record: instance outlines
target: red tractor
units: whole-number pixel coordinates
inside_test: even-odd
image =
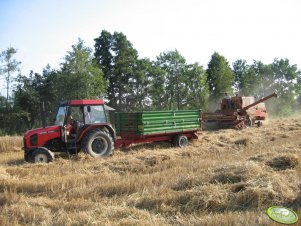
[[[105,111],[104,100],[73,100],[61,102],[56,117],[54,125],[49,127],[34,129],[26,132],[24,136],[24,156],[26,161],[33,162],[48,162],[53,161],[54,157],[53,151],[72,153],[76,153],[80,150],[82,150],[94,157],[99,157],[108,156],[112,154],[114,147],[114,142],[116,139],[116,134],[111,124],[109,123],[108,116]]]

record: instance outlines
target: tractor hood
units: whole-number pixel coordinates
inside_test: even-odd
[[[29,137],[34,134],[41,134],[39,135],[46,134],[56,133],[60,132],[60,126],[56,125],[52,125],[54,126],[50,126],[43,128],[38,128],[27,131],[24,136],[25,138],[28,137]]]

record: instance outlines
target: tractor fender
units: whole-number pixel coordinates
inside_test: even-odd
[[[79,137],[78,141],[81,141],[82,139],[85,135],[86,134],[90,131],[95,129],[99,129],[104,130],[110,134],[113,139],[114,142],[116,139],[116,133],[112,126],[109,124],[98,124],[100,125],[95,124],[93,125],[91,125],[84,129],[81,133]]]
[[[113,139],[114,142],[117,138],[116,135],[116,133],[113,127],[109,125],[106,125],[105,127],[108,131]]]

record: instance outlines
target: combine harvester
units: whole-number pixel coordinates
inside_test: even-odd
[[[261,99],[256,102],[254,97],[235,96],[228,99],[223,99],[220,105],[220,109],[213,113],[203,113],[202,116],[203,125],[205,129],[212,128],[230,128],[241,129],[252,126],[255,124],[259,127],[264,123],[262,123],[267,117],[267,111],[264,103],[263,102],[273,97],[277,97],[277,93],[274,93]]]

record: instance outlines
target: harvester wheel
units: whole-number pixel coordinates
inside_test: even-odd
[[[261,121],[259,121],[255,124],[257,124],[257,127],[261,127],[263,124],[263,122]]]
[[[178,134],[180,135],[175,136],[173,142],[175,146],[182,148],[188,145],[188,138],[184,135]]]
[[[39,147],[41,148],[38,148],[32,152],[32,157],[31,155],[32,162],[37,163],[48,163],[53,161],[54,159],[54,155],[51,151],[44,147]]]
[[[87,133],[83,140],[82,145],[82,150],[94,157],[105,157],[111,155],[113,151],[114,145],[113,139],[112,138],[108,132],[100,130],[98,128],[97,130],[93,130]]]
[[[246,124],[245,122],[246,126],[247,127],[252,127],[253,126],[253,122],[251,118],[247,118],[249,119],[246,119]]]

